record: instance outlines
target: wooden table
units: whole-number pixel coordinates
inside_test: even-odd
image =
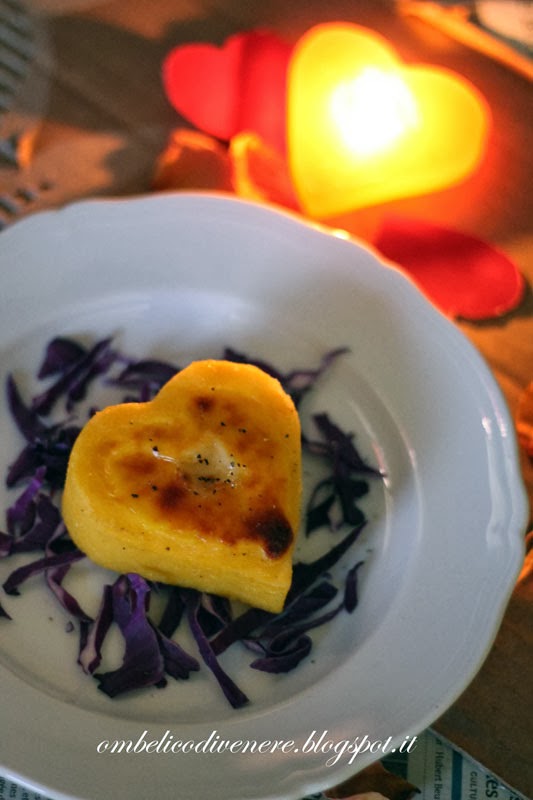
[[[533,123],[532,84],[526,78],[414,18],[399,17],[386,0],[373,2],[296,0],[271,0],[265,3],[236,0],[120,0],[99,3],[77,1],[75,11],[42,15],[38,24],[46,33],[48,50],[43,50],[41,72],[47,79],[49,94],[27,166],[0,165],[0,194],[12,201],[12,209],[2,205],[4,220],[85,197],[147,192],[155,161],[172,129],[183,123],[165,100],[160,79],[160,62],[172,46],[189,41],[222,42],[229,34],[255,27],[267,27],[293,42],[313,24],[337,19],[369,25],[387,36],[407,62],[426,62],[446,66],[470,79],[488,99],[495,122],[487,157],[481,169],[461,186],[426,197],[392,203],[378,211],[381,215],[391,211],[456,228],[493,243],[513,258],[530,284],[533,279]],[[488,659],[471,685],[435,725],[435,729],[525,795],[533,796],[533,695],[531,688],[533,656],[533,556],[530,552]],[[533,300],[529,287],[519,308],[502,319],[459,325],[490,363],[514,414],[520,393],[533,378]],[[523,472],[529,495],[533,500],[533,466],[522,453]],[[67,0],[57,0],[56,7],[65,8]]]

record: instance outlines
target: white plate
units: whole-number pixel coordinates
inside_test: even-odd
[[[97,337],[115,332],[120,345],[130,353],[186,359],[218,354],[225,343],[285,367],[315,365],[326,350],[345,344],[352,348],[324,379],[315,401],[355,433],[361,451],[388,473],[385,483],[375,485],[366,507],[370,522],[355,554],[364,556],[359,608],[317,633],[313,657],[287,676],[269,676],[251,671],[238,648],[226,654],[224,665],[253,701],[241,711],[231,710],[207,673],[170,687],[110,701],[75,665],[77,635],[65,633],[65,618],[36,580],[28,582],[19,598],[1,596],[14,621],[1,620],[0,669],[1,695],[0,772],[57,798],[136,800],[172,796],[215,799],[294,798],[333,785],[382,756],[378,741],[396,748],[429,725],[452,703],[478,670],[491,645],[522,561],[526,503],[517,463],[513,426],[493,378],[480,357],[452,324],[440,315],[399,271],[383,264],[368,249],[272,210],[224,197],[185,194],[120,201],[89,202],[28,218],[0,236],[3,308],[0,319],[2,381],[11,369],[20,376],[35,370],[45,341],[58,333]],[[101,741],[137,741],[146,730],[145,741],[193,741],[199,751],[210,734],[229,741],[295,740],[293,752],[261,753],[166,752],[97,754]],[[331,766],[324,744],[364,738],[374,746],[354,758],[346,752]],[[3,469],[21,443],[1,406]],[[312,735],[315,746],[326,731],[315,753],[303,745]],[[94,576],[80,575],[89,596]],[[2,581],[13,565],[0,563]]]

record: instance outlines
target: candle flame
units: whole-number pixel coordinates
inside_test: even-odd
[[[373,67],[365,67],[358,76],[337,86],[331,97],[331,108],[332,118],[344,144],[355,155],[362,158],[377,155],[391,147],[408,132],[417,126],[419,119],[417,104],[409,88],[399,75]]]

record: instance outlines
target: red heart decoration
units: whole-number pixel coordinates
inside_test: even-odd
[[[448,316],[476,320],[499,316],[510,311],[519,304],[523,296],[525,285],[523,277],[513,262],[504,254],[483,241],[455,230],[450,230],[428,222],[389,216],[384,222],[374,241],[374,245],[383,255],[406,271],[427,297]]]
[[[208,44],[194,43],[174,48],[163,61],[163,85],[169,101],[180,114],[199,129],[217,138],[228,141],[237,134],[245,130],[254,131],[279,152],[284,154],[286,147],[286,75],[292,47],[269,32],[257,30],[238,34],[228,38],[221,48]]]

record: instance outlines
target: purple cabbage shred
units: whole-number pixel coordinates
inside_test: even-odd
[[[168,638],[172,637],[175,632],[178,628],[181,622],[185,608],[179,587],[171,586],[168,590],[168,594],[165,607],[158,625],[158,629],[162,635]]]
[[[22,534],[26,533],[32,526],[35,518],[36,506],[35,499],[43,487],[46,471],[46,467],[43,465],[36,469],[27,486],[14,503],[7,509],[6,518],[8,532],[14,535],[18,532]]]
[[[333,531],[347,525],[352,529],[318,559],[294,564],[292,584],[283,610],[279,615],[252,607],[235,617],[228,599],[190,589],[149,583],[137,574],[119,575],[113,584],[103,586],[100,608],[93,620],[63,584],[71,567],[85,556],[73,546],[61,518],[57,497],[63,488],[70,451],[82,427],[73,419],[77,404],[86,398],[93,381],[99,379],[123,392],[121,401],[146,402],[181,368],[153,357],[134,361],[113,348],[111,338],[104,338],[88,348],[68,337],[56,337],[47,344],[37,377],[49,385],[26,404],[12,375],[6,385],[9,410],[26,443],[7,471],[6,486],[24,485],[6,513],[6,532],[0,532],[0,559],[19,553],[39,552],[39,557],[12,571],[2,586],[6,594],[17,595],[23,582],[42,574],[47,586],[70,617],[67,629],[79,628],[78,664],[98,681],[98,688],[110,697],[149,687],[164,688],[168,676],[181,681],[200,669],[199,661],[172,638],[182,623],[187,623],[204,665],[210,670],[231,706],[238,709],[250,701],[219,663],[225,649],[238,642],[255,656],[249,667],[271,673],[287,673],[308,657],[314,643],[308,632],[330,621],[343,610],[352,613],[358,602],[357,577],[362,561],[348,570],[341,594],[328,575],[357,539],[367,520],[357,503],[369,490],[368,479],[381,475],[359,455],[351,433],[346,433],[323,412],[312,417],[318,436],[302,436],[303,451],[325,463],[329,473],[313,489],[306,513],[306,533],[323,527]],[[316,368],[280,372],[272,364],[226,347],[221,357],[240,363],[252,363],[278,379],[298,407],[322,375],[347,348],[337,348],[325,354]],[[125,643],[122,664],[116,670],[100,671],[106,639],[113,626],[119,630]],[[158,624],[149,615],[151,591],[166,595]],[[46,419],[62,400],[67,417],[58,423]],[[0,603],[0,617],[12,619]]]
[[[199,616],[199,611],[201,603],[201,593],[191,589],[182,589],[182,595],[184,600],[189,627],[196,642],[203,661],[213,674],[230,704],[234,708],[240,708],[249,702],[248,698],[238,687],[221,666],[200,623]]]
[[[71,616],[83,622],[88,623],[92,621],[90,616],[82,609],[77,600],[62,584],[70,569],[73,562],[69,561],[66,563],[61,563],[48,567],[45,572],[46,583],[51,591],[56,597],[60,604]],[[66,537],[66,529],[63,522],[61,522],[55,533],[48,541],[45,550],[47,556],[53,556],[55,543],[63,543]]]
[[[93,675],[99,682],[99,688],[111,697],[148,686],[162,687],[166,682],[166,675],[183,680],[188,678],[191,672],[199,669],[198,661],[190,655],[176,642],[165,635],[151,620],[148,614],[151,589],[148,583],[137,574],[120,575],[114,584],[105,586],[99,611],[92,625],[84,627],[78,661],[86,673]],[[124,661],[118,669],[103,673],[95,673],[102,660],[102,649],[106,637],[113,623],[117,624],[125,643]]]
[[[81,348],[79,358],[67,359],[54,370],[54,374],[58,374],[57,380],[45,391],[33,398],[32,410],[41,415],[45,415],[49,413],[60,398],[64,397],[67,410],[72,410],[76,402],[83,400],[91,382],[98,376],[105,373],[118,357],[111,348],[111,338],[107,338],[98,342],[88,350]],[[46,368],[46,359],[41,369]]]
[[[84,347],[74,340],[64,337],[55,337],[46,346],[43,360],[37,374],[38,379],[43,379],[52,375],[62,374],[73,365],[79,363],[85,356],[87,351]]]
[[[199,662],[182,648],[176,641],[166,636],[158,629],[154,628],[163,660],[166,673],[177,680],[179,679],[183,680],[188,679],[192,671],[198,671],[200,668]]]
[[[92,674],[100,664],[102,659],[102,646],[113,621],[113,589],[110,584],[104,585],[99,610],[91,625],[89,620],[83,620],[84,624],[80,625],[81,635],[81,641],[78,662],[86,673]]]
[[[363,566],[364,562],[363,561],[359,561],[349,570],[346,578],[344,596],[344,607],[348,613],[352,613],[355,609],[358,603],[358,587],[357,580],[359,569]]]
[[[113,622],[118,626],[124,638],[125,652],[122,664],[119,668],[103,673],[93,673],[99,684],[99,689],[110,697],[114,697],[125,692],[150,686],[162,686],[166,683],[164,662],[156,634],[147,617],[149,592],[149,586],[143,578],[134,574],[120,575],[112,588]]]
[[[68,564],[69,565],[85,557],[85,554],[78,550],[71,550],[41,558],[14,570],[3,584],[3,588],[6,594],[18,594],[19,586],[28,579],[51,568],[60,567]]]
[[[0,618],[5,618],[11,620],[12,618],[8,613],[3,607],[0,603]]]
[[[165,361],[153,359],[144,359],[128,364],[115,379],[111,379],[110,383],[128,392],[137,392],[137,395],[125,395],[124,400],[131,401],[146,402],[153,398],[159,389],[173,377],[181,368]]]
[[[315,385],[317,381],[339,356],[349,351],[346,347],[337,348],[326,353],[323,357],[318,367],[314,369],[298,369],[283,373],[267,361],[254,358],[228,347],[224,351],[223,355],[224,359],[240,363],[247,363],[255,365],[279,381],[287,393],[291,396],[296,407],[299,407],[303,398]]]

